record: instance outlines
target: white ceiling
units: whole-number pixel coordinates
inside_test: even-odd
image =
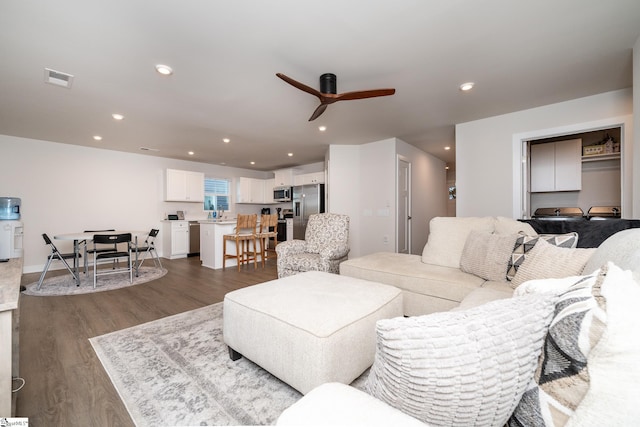
[[[358,144],[397,137],[448,162],[455,162],[454,124],[632,86],[632,46],[640,35],[640,0],[484,0],[328,0],[320,1],[292,0],[156,0],[152,2],[139,0],[3,0],[0,4],[0,134],[141,153],[140,146],[159,149],[145,154],[260,170],[267,170],[322,161],[328,144]],[[328,71],[338,75],[338,92],[394,87],[395,96],[335,103],[315,122],[307,122],[319,100],[290,86],[275,76],[278,71],[319,90],[318,76]],[[75,75],[71,90],[44,83],[44,67]],[[157,63],[171,65],[174,75],[163,78],[153,70]],[[472,93],[461,93],[457,87],[467,81],[477,82]],[[110,114],[122,113],[126,120],[115,123]],[[325,133],[318,132],[318,125],[328,126]],[[102,135],[103,141],[93,141],[92,135]]]

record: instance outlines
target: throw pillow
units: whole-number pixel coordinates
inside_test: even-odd
[[[600,341],[592,349],[588,357],[588,370],[591,381],[589,389],[584,397],[567,423],[565,427],[604,426],[627,426],[638,425],[640,418],[640,370],[637,365],[640,358],[640,341],[637,334],[640,329],[640,285],[628,270],[624,271],[609,261],[607,265],[608,270],[600,291],[606,300],[607,324]]]
[[[505,282],[508,265],[515,243],[519,236],[518,234],[504,235],[494,234],[472,230],[468,236],[462,254],[460,262],[460,267],[462,271],[473,274],[487,280]]]
[[[494,217],[434,217],[429,224],[429,237],[422,254],[422,262],[424,263],[456,268],[460,268],[460,260],[467,237],[472,230],[484,231],[490,233],[494,231]]]
[[[574,232],[563,234],[543,234],[539,235],[523,233],[520,236],[517,241],[510,259],[507,274],[507,280],[512,280],[516,273],[519,267],[524,261],[528,252],[533,248],[539,239],[543,239],[555,246],[570,248],[576,248],[578,241],[578,234]]]
[[[367,389],[371,395],[430,425],[467,426],[473,425],[492,426],[503,426],[509,418],[534,375],[537,362],[553,311],[556,297],[548,295],[529,295],[494,301],[468,310],[436,313],[424,316],[381,320],[376,323],[377,347],[374,363],[367,380]]]
[[[531,426],[550,427],[559,427],[564,426],[588,390],[590,381],[588,366],[588,357],[592,349],[599,341],[605,329],[607,320],[606,303],[601,293],[601,287],[606,275],[606,266],[596,275],[580,278],[561,295],[555,305],[555,314],[545,340],[543,351],[539,358],[537,370],[529,388],[525,393],[509,421],[509,427]]]
[[[586,263],[590,257],[595,252],[595,248],[571,249],[554,246],[543,239],[539,239],[532,250],[529,251],[524,262],[521,264],[511,282],[513,288],[529,280],[537,279],[558,278],[580,275],[582,272]]]
[[[522,233],[531,236],[537,236],[537,233],[530,224],[510,218],[498,216],[495,223],[495,234],[513,234]]]
[[[579,282],[581,281],[590,279],[592,275],[597,275],[600,271],[599,269],[591,275],[583,276],[570,276],[563,278],[542,279],[536,280],[530,280],[518,286],[513,293],[514,296],[522,296],[528,294],[550,294],[559,295],[564,293]]]

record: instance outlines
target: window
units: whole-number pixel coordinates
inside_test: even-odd
[[[204,210],[207,211],[229,210],[230,196],[229,197],[230,182],[226,179],[219,179],[205,178]]]

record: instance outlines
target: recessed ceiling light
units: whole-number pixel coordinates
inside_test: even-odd
[[[293,153],[288,153],[288,156],[291,157],[293,156]]]
[[[251,165],[255,165],[255,161],[251,161],[250,163]]]
[[[188,154],[188,155],[192,155],[191,156],[195,154],[193,151],[189,151]]]
[[[450,146],[446,146],[445,145],[444,150],[449,150],[452,148]]]
[[[113,119],[117,120],[119,121],[124,119],[124,116],[121,114],[116,113],[112,114]]]
[[[173,74],[173,72],[172,68],[166,65],[160,64],[159,64],[155,66],[157,72],[163,75],[169,75]]]
[[[449,166],[445,166],[445,170],[449,170]]]
[[[230,139],[228,138],[224,138],[223,141],[225,143],[229,143],[230,141]]]
[[[318,130],[322,132],[326,131],[327,127],[326,129],[326,126],[319,126]]]
[[[474,87],[475,83],[471,82],[467,82],[460,85],[459,88],[462,91],[468,91],[472,89]]]
[[[93,139],[97,141],[101,141],[102,139],[102,137],[98,135],[94,135],[96,136],[93,136]]]

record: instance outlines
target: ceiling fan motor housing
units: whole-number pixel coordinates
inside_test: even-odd
[[[337,94],[337,82],[336,75],[331,73],[325,73],[320,76],[320,92],[330,94]]]

